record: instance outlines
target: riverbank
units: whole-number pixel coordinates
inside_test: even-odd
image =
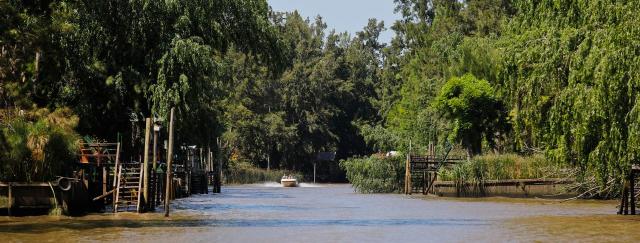
[[[311,188],[292,188],[270,187],[263,185],[241,185],[224,187],[221,194],[198,195],[176,200],[172,205],[172,216],[168,219],[157,213],[142,214],[94,215],[79,218],[42,216],[19,218],[0,217],[0,233],[7,242],[27,242],[51,239],[66,241],[126,241],[142,238],[146,241],[169,242],[343,242],[387,242],[391,241],[414,242],[457,242],[464,241],[485,242],[508,241],[569,241],[592,242],[621,241],[631,242],[640,240],[640,232],[628,229],[640,228],[640,217],[627,217],[615,215],[615,201],[578,200],[560,203],[556,200],[495,198],[443,198],[418,195],[406,196],[398,194],[357,194],[350,185],[342,184],[321,185]]]
[[[268,170],[266,169],[258,168],[248,163],[232,163],[229,167],[224,173],[225,177],[224,176],[225,185],[231,184],[232,185],[253,184],[267,182],[275,182],[279,183],[283,175],[292,175],[301,180],[303,177],[301,173],[299,172],[284,170],[272,169]]]
[[[516,179],[514,180],[486,180],[479,183],[463,183],[452,181],[438,181],[433,184],[433,194],[443,197],[494,197],[499,196],[503,197],[526,198],[551,198],[562,199],[574,197],[579,195],[566,189],[575,182],[571,180],[563,179]]]
[[[405,156],[384,156],[376,155],[360,158],[352,158],[341,161],[341,167],[347,171],[347,177],[357,191],[363,193],[404,192],[407,169],[416,166],[422,166],[423,169],[431,165],[428,170],[411,172],[411,189],[413,193],[427,192],[443,196],[468,197],[496,196],[533,197],[568,197],[575,196],[576,192],[568,187],[575,181],[571,168],[550,162],[541,155],[523,156],[512,154],[501,154],[497,155],[487,155],[474,157],[470,160],[458,160],[440,166],[438,162],[434,162],[430,165],[408,165]],[[436,171],[437,175],[432,186],[429,186]],[[434,169],[437,165],[438,170]]]

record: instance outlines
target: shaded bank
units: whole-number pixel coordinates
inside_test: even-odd
[[[285,170],[273,169],[269,170],[256,167],[248,163],[237,163],[228,168],[224,173],[225,177],[225,184],[250,184],[266,182],[275,182],[279,183],[283,175],[292,175],[299,179],[299,180],[303,178],[302,174],[299,172]]]

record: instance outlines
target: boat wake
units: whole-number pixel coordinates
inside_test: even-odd
[[[299,183],[299,187],[307,187],[312,188],[319,187],[323,187],[323,186],[319,184],[309,183]]]
[[[312,188],[316,188],[323,187],[321,184],[305,183],[300,183],[299,182],[298,187]],[[264,182],[266,183],[258,184],[258,185],[262,187],[283,187],[280,183],[272,182]]]

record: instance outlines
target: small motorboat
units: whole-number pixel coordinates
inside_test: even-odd
[[[282,177],[281,181],[281,185],[284,187],[297,187],[298,185],[298,180],[293,176],[288,176],[286,175]]]

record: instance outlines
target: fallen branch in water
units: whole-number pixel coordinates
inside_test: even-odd
[[[615,184],[612,183],[616,180],[614,179],[610,179],[606,184],[607,186],[603,188],[594,194],[590,194],[592,192],[596,190],[597,189],[601,188],[601,186],[595,186],[589,189],[581,194],[577,196],[559,201],[559,203],[567,202],[568,201],[580,199],[584,199],[587,194],[589,194],[589,196],[589,197],[593,197],[594,195],[598,195],[608,190]],[[586,183],[581,183],[581,185],[584,185]],[[580,186],[576,187],[574,188],[580,188],[578,187]]]

